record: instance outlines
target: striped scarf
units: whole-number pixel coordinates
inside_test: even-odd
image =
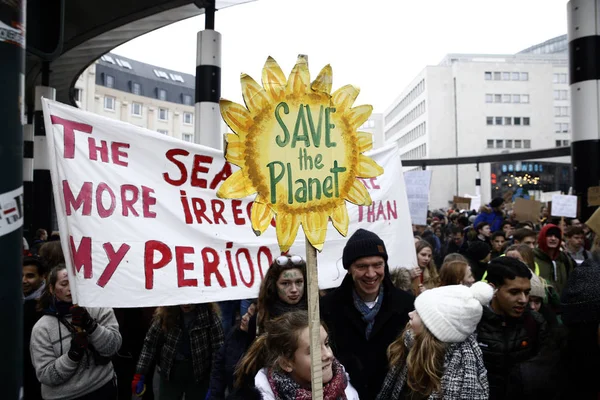
[[[369,339],[372,329],[374,325],[375,319],[381,307],[384,295],[383,284],[381,284],[376,302],[373,308],[369,308],[361,298],[358,294],[354,288],[353,291],[353,300],[355,308],[361,313],[363,321],[367,323],[365,334],[367,340]]]

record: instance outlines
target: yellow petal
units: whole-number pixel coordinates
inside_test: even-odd
[[[274,214],[272,210],[268,205],[264,203],[260,203],[255,201],[252,206],[251,215],[252,228],[257,236],[265,232],[265,231],[269,226]]]
[[[333,79],[331,66],[328,64],[321,70],[317,77],[313,82],[311,86],[312,90],[325,93],[330,94],[332,86],[332,81]]]
[[[278,242],[281,252],[287,252],[295,240],[300,223],[300,219],[296,216],[292,214],[286,213],[281,213],[277,215],[276,224],[276,230]]]
[[[263,109],[269,107],[270,102],[266,92],[253,78],[246,74],[242,74],[241,79],[242,89],[242,93],[246,106],[251,113],[255,114],[259,112]]]
[[[246,131],[248,126],[252,123],[252,118],[250,114],[247,109],[243,106],[234,102],[228,100],[222,99],[220,102],[220,110],[223,118],[229,127],[236,133],[241,133]]]
[[[371,205],[371,199],[369,194],[363,183],[356,178],[354,182],[346,197],[347,200],[357,205]]]
[[[308,88],[310,84],[310,74],[308,69],[308,65],[307,56],[299,55],[296,63],[292,70],[289,77],[286,88],[286,94],[294,94],[301,95],[306,93]]]
[[[328,217],[325,212],[311,212],[303,215],[302,221],[304,233],[311,244],[320,251],[322,250],[325,240],[327,231]]]
[[[217,192],[217,196],[220,198],[243,198],[247,196],[256,192],[256,190],[249,179],[243,174],[243,170],[239,170],[234,173],[222,183]]]
[[[350,126],[354,127],[354,129],[358,129],[363,123],[367,121],[372,112],[373,108],[371,105],[362,105],[351,109],[348,113],[348,122]]]
[[[237,165],[241,167],[245,164],[242,152],[243,150],[243,146],[239,136],[238,135],[229,133],[230,134],[226,134],[226,160],[231,163]]]
[[[382,167],[377,164],[372,158],[359,154],[358,159],[358,166],[356,176],[362,178],[372,178],[383,174],[384,171]]]
[[[357,87],[350,85],[345,85],[335,91],[332,95],[332,100],[337,110],[341,112],[342,111],[348,109],[352,106],[358,95],[360,91]]]
[[[337,230],[342,236],[346,236],[348,231],[349,219],[347,210],[346,205],[347,204],[343,203],[338,206],[333,210],[333,214],[331,216],[332,221],[334,226]]]
[[[357,138],[358,152],[361,153],[372,149],[373,145],[373,137],[371,133],[365,132],[357,132]]]
[[[264,89],[271,99],[275,101],[283,100],[283,96],[285,95],[285,89],[287,81],[285,76],[279,65],[277,63],[273,58],[269,56],[266,61],[262,71],[262,82]]]

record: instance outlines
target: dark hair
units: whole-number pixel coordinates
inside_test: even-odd
[[[459,227],[454,225],[450,227],[450,234],[458,234],[456,233],[464,234],[463,230]]]
[[[41,228],[39,229],[37,229],[35,233],[35,239],[41,239],[42,235],[45,233],[47,234],[46,230]]]
[[[523,221],[525,222],[518,223],[515,228],[518,230],[518,229],[522,229],[526,227],[526,226],[531,228],[532,231],[534,228],[534,226],[532,222],[530,221]]]
[[[570,238],[574,236],[575,235],[584,235],[584,232],[582,227],[580,226],[569,226],[566,230],[564,235],[566,236],[564,237]]]
[[[508,220],[504,220],[501,225],[501,229],[502,228],[507,225],[510,225],[512,228],[513,224],[512,222]]]
[[[517,277],[531,279],[532,273],[528,266],[516,258],[506,257],[499,257],[492,260],[489,265],[487,271],[487,281],[493,284],[497,288],[505,284],[505,280],[513,280]]]
[[[469,221],[467,217],[463,215],[457,218],[457,224],[460,224],[466,227],[469,226]]]
[[[521,228],[514,231],[513,235],[513,239],[516,241],[521,242],[527,237],[533,237],[535,238],[537,236],[535,232],[526,228]]]
[[[270,320],[270,313],[269,309],[279,298],[277,287],[277,281],[283,271],[294,269],[299,269],[303,275],[305,288],[303,295],[303,298],[307,296],[306,286],[308,283],[306,265],[304,260],[299,264],[293,264],[290,259],[286,265],[280,266],[275,259],[268,270],[261,284],[257,302],[258,311],[257,324],[259,332],[264,332],[266,321]]]
[[[40,248],[38,252],[39,257],[45,261],[49,268],[53,268],[61,263],[65,263],[65,259],[62,250],[60,241],[52,241],[43,244]]]
[[[499,237],[503,237],[506,241],[506,237],[503,231],[502,230],[494,232],[491,236],[491,237],[492,242],[495,238]]]
[[[51,269],[50,273],[48,275],[46,285],[38,301],[37,307],[38,311],[42,311],[49,308],[52,303],[54,295],[51,291],[57,283],[58,275],[59,271],[66,270],[66,265],[61,263]]]
[[[167,333],[176,326],[180,318],[182,312],[179,304],[172,306],[161,306],[156,308],[152,320],[158,323],[165,334]],[[194,312],[204,307],[209,313],[213,313],[219,315],[220,313],[218,306],[214,303],[203,303],[199,304],[194,304],[195,307]]]
[[[46,274],[47,273],[47,269],[46,265],[43,260],[37,257],[24,257],[22,264],[23,267],[28,266],[36,266],[38,275],[42,276]]]
[[[478,223],[476,227],[476,230],[479,234],[479,230],[484,228],[485,226],[489,226],[491,225],[487,222],[483,221],[483,222]]]

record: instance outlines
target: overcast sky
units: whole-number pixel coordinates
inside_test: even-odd
[[[436,65],[447,53],[515,53],[532,45],[565,33],[567,29],[566,0],[417,0],[259,0],[218,11],[215,18],[215,27],[222,35],[222,97],[242,103],[239,80],[240,73],[246,72],[259,82],[263,65],[268,55],[275,58],[286,74],[291,70],[298,54],[308,54],[312,80],[324,65],[332,64],[334,89],[349,83],[362,88],[356,104],[373,104],[376,113],[385,111],[413,78],[427,65]],[[196,65],[196,33],[204,28],[204,15],[177,23],[134,40],[116,49],[115,53],[134,59],[166,68],[194,74]]]

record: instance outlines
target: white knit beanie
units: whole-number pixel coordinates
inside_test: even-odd
[[[530,296],[540,297],[545,303],[546,299],[546,295],[544,282],[541,279],[541,278],[534,274],[532,274],[532,276],[530,280],[531,287]]]
[[[427,290],[418,296],[415,301],[415,308],[424,324],[435,337],[444,343],[457,343],[462,342],[474,332],[482,316],[483,306],[489,304],[493,296],[493,289],[489,284],[482,282],[477,282],[470,287],[462,285],[451,285]]]

